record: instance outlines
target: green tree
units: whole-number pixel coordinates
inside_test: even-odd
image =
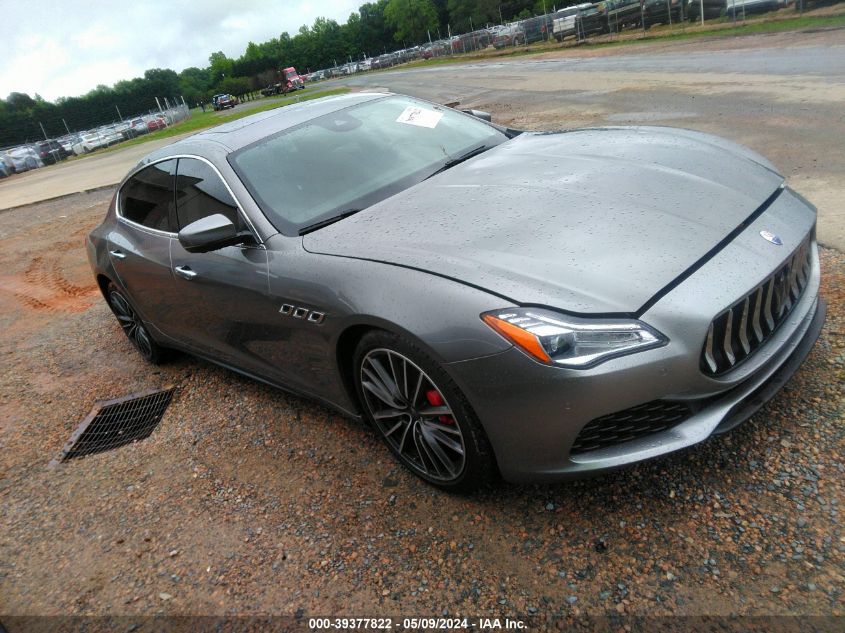
[[[394,31],[394,40],[403,41],[408,44],[419,43],[427,40],[429,31],[437,28],[438,22],[437,12],[432,0],[389,0],[384,10],[384,17],[386,22]]]
[[[361,52],[368,56],[375,56],[385,51],[388,46],[393,47],[395,43],[392,37],[384,15],[385,10],[389,0],[379,0],[375,2],[369,2],[359,7],[359,13],[361,20],[360,28],[361,46]]]
[[[233,76],[233,61],[229,58],[221,51],[213,52],[209,57],[209,78],[211,86],[216,86],[225,77]]]
[[[209,77],[207,71],[196,67],[190,67],[183,70],[179,75],[179,87],[180,93],[190,105],[194,105],[205,99],[205,95],[209,89]]]
[[[6,98],[6,104],[9,110],[14,111],[25,111],[30,110],[34,107],[36,102],[26,93],[13,92]]]
[[[150,69],[144,72],[145,89],[154,96],[171,98],[179,94],[179,79],[177,73],[170,69]],[[98,86],[98,90],[102,89],[103,96],[111,96],[112,90],[104,86]]]
[[[226,76],[218,85],[219,92],[221,92],[238,96],[242,95],[250,91],[250,83],[249,78],[243,77],[230,77]]]

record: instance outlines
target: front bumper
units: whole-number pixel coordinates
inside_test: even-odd
[[[817,246],[813,238],[814,213],[797,199],[787,196],[754,222],[726,248],[644,313],[641,319],[669,337],[670,343],[663,347],[610,360],[589,370],[572,370],[540,364],[515,348],[487,357],[447,364],[448,370],[474,408],[491,441],[502,476],[511,481],[551,481],[580,477],[610,470],[685,448],[739,425],[773,397],[805,359],[820,334],[827,306],[819,297],[820,275]],[[811,272],[805,290],[782,324],[754,354],[728,373],[715,377],[705,376],[700,367],[701,353],[709,321],[773,272],[808,236],[811,240]],[[692,414],[669,428],[596,449],[572,453],[572,449],[582,429],[593,420],[658,400],[687,403]],[[784,239],[784,247],[777,249],[759,237],[760,229],[774,228]]]
[[[597,474],[689,447],[711,436],[729,431],[750,417],[776,394],[799,368],[818,338],[825,321],[826,307],[824,300],[814,297],[811,309],[793,335],[763,369],[737,386],[717,395],[704,394],[688,399],[701,405],[692,417],[668,430],[612,447],[574,455],[568,453],[578,434],[588,420],[574,413],[573,401],[551,373],[558,370],[534,362],[515,349],[482,359],[451,364],[450,369],[464,390],[479,390],[485,405],[475,407],[492,441],[500,470],[504,478],[511,481],[556,481]],[[643,382],[641,401],[646,402],[654,396]],[[518,389],[508,380],[521,376]],[[632,382],[642,381],[646,373],[633,376]],[[633,388],[631,383],[619,386],[623,391]],[[583,421],[567,424],[567,418]]]

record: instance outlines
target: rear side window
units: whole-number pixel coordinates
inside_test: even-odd
[[[172,232],[176,230],[171,221],[174,201],[174,178],[176,163],[174,159],[152,165],[140,171],[127,181],[120,193],[120,214],[126,219],[152,229],[168,232]]]
[[[239,212],[235,201],[220,177],[210,165],[197,159],[181,158],[178,164],[176,183],[177,216],[180,229],[200,219],[216,214],[222,214],[232,221],[239,232],[247,228]]]

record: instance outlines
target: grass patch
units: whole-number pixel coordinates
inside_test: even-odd
[[[629,29],[620,36],[594,36],[581,45],[575,44],[571,39],[560,43],[554,41],[538,43],[526,46],[495,50],[489,50],[409,62],[403,68],[425,67],[482,61],[560,51],[574,50],[581,46],[588,46],[592,48],[603,48],[656,42],[661,40],[676,41],[716,36],[732,36],[837,27],[845,26],[845,14],[818,16],[808,15],[782,18],[780,12],[775,12],[752,19],[748,19],[743,23],[738,20],[734,27],[732,18],[728,17],[706,21],[704,28],[698,23],[685,23],[653,27],[644,34],[638,29]]]
[[[160,139],[164,139],[198,131],[243,118],[251,115],[296,103],[350,92],[349,88],[340,87],[317,91],[308,91],[294,95],[275,96],[263,98],[264,103],[258,106],[239,111],[237,106],[227,114],[220,114],[209,107],[205,113],[199,108],[191,108],[191,116],[180,122],[163,129],[148,133],[144,135],[89,154],[73,157],[69,160],[81,158],[93,155],[100,155],[110,152]]]

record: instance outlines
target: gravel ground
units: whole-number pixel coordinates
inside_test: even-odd
[[[839,517],[845,496],[843,448],[843,377],[845,373],[845,256],[835,250],[822,249],[823,295],[830,303],[828,320],[818,344],[800,371],[769,405],[736,431],[678,454],[599,478],[553,486],[501,486],[473,497],[446,496],[403,471],[369,429],[315,405],[186,356],[157,368],[141,363],[93,286],[81,246],[83,235],[101,219],[111,192],[102,191],[0,213],[0,375],[0,614],[94,614],[517,615],[525,616],[761,614],[844,615],[845,537]],[[179,389],[163,421],[151,437],[133,446],[48,468],[75,425],[97,400],[168,384]]]

